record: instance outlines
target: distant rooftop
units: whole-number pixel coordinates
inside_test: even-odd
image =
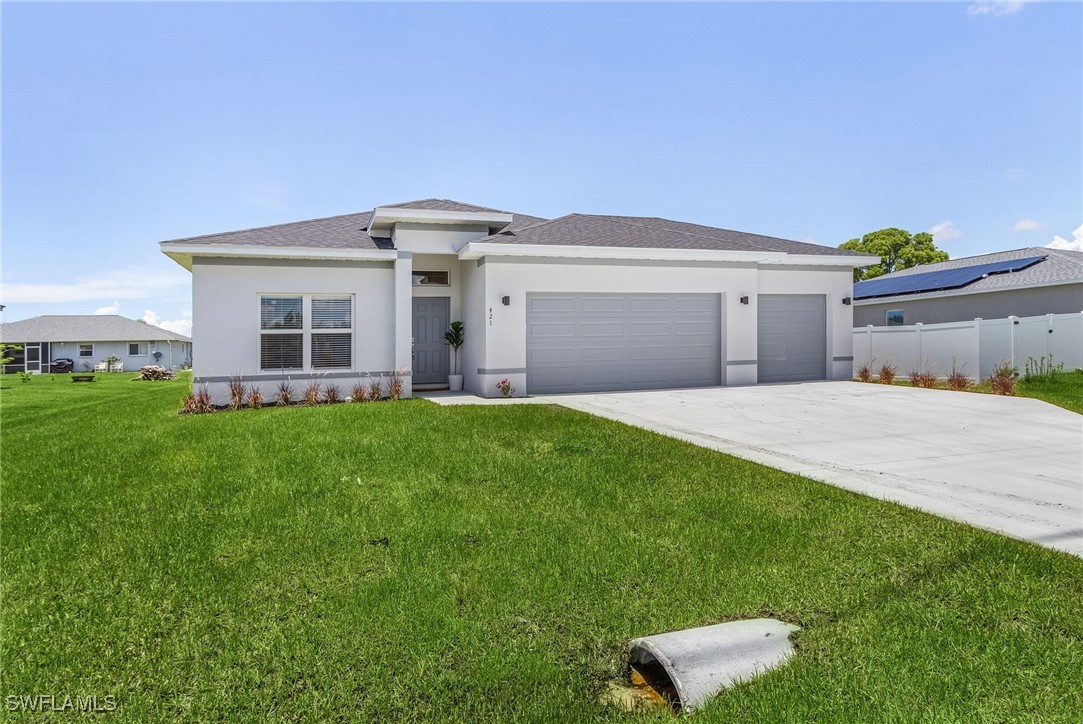
[[[148,324],[117,315],[43,315],[24,320],[0,324],[0,340],[10,343],[31,342],[107,342],[162,341],[166,340],[186,342],[192,341],[189,337]]]
[[[854,299],[872,303],[883,300],[899,300],[921,295],[941,293],[979,292],[1077,282],[1083,284],[1083,252],[1053,249],[1046,247],[1028,247],[1014,250],[992,253],[917,266],[854,284]],[[941,290],[934,289],[887,296],[865,294],[882,286],[880,282],[939,272],[949,272],[966,269],[970,267],[1003,266],[1007,262],[1027,259],[1041,259],[1021,269],[990,274],[976,279],[959,287]]]

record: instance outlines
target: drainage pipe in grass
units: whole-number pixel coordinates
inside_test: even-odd
[[[689,714],[724,689],[786,663],[794,651],[788,636],[800,627],[773,619],[756,619],[731,622],[637,638],[629,642],[630,662],[633,672],[643,679],[645,684],[662,696],[674,710]]]

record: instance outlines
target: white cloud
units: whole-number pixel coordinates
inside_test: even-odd
[[[927,232],[933,235],[935,242],[941,242],[948,241],[959,237],[963,235],[963,231],[957,227],[949,220],[945,220],[928,229]]]
[[[1027,218],[1025,218],[1015,223],[1011,230],[1014,232],[1021,232],[1045,229],[1049,225],[1045,222],[1039,221]]]
[[[178,320],[161,320],[158,314],[152,310],[148,309],[144,311],[141,319],[147,323],[155,326],[187,336],[191,336],[192,324],[192,314],[190,310],[186,310],[182,312],[182,319]]]
[[[972,16],[982,15],[999,16],[1005,16],[1018,14],[1026,4],[1033,2],[1037,2],[1037,0],[978,0],[967,7],[967,13]]]
[[[114,315],[118,313],[120,306],[118,301],[113,301],[112,304],[97,308],[94,312],[95,315]]]
[[[1072,242],[1056,234],[1053,240],[1047,247],[1048,248],[1083,252],[1083,224],[1082,224],[1072,232]]]
[[[5,304],[20,303],[65,303],[97,300],[145,299],[174,292],[190,284],[190,275],[179,270],[173,274],[135,268],[112,272],[96,277],[79,278],[70,283],[46,283],[4,284],[2,297]]]

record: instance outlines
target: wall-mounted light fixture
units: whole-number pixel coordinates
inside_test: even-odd
[[[852,305],[851,304],[851,297],[844,297],[842,300],[842,304],[848,306]]]
[[[749,303],[749,297],[747,296],[741,296],[740,299],[740,304],[744,305],[748,305]]]
[[[502,304],[505,306],[510,306],[510,296],[503,296],[502,299]]]

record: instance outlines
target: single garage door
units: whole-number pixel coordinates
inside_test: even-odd
[[[586,392],[708,386],[721,384],[721,295],[714,294],[544,294],[527,294],[527,385],[529,393]]]
[[[758,382],[787,382],[826,379],[826,298],[822,295],[759,295],[758,300]]]

